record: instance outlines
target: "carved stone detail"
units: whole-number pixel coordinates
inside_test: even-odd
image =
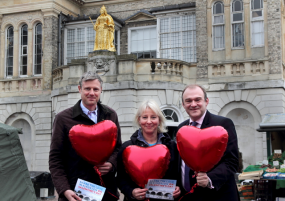
[[[197,77],[198,78],[202,79],[203,78],[207,78],[208,74],[208,70],[207,67],[197,67],[197,73],[196,71]]]

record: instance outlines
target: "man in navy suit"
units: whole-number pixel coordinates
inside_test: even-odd
[[[181,169],[179,168],[181,179],[178,181],[182,187],[181,190],[185,196],[182,200],[201,201],[238,201],[239,197],[235,181],[234,173],[236,173],[238,166],[238,152],[237,137],[234,124],[230,119],[220,116],[212,114],[206,109],[209,102],[205,89],[198,85],[189,85],[183,90],[182,97],[183,106],[190,118],[179,125],[178,130],[183,126],[187,125],[191,125],[201,129],[214,126],[223,126],[227,131],[229,136],[226,150],[223,156],[217,165],[216,165],[209,171],[205,173],[200,171],[195,178],[191,177],[194,175],[194,171],[189,169],[182,159],[179,160]],[[193,193],[185,195],[192,187],[196,183],[198,184]]]

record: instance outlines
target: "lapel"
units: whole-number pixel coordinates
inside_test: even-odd
[[[211,122],[210,124],[211,120],[210,122],[211,118],[211,114],[207,109],[205,117],[201,126],[201,129],[207,128],[211,126]]]

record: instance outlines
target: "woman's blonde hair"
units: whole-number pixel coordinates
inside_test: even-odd
[[[151,100],[147,100],[143,102],[138,109],[138,110],[135,116],[135,123],[139,126],[140,126],[139,121],[139,119],[143,112],[148,108],[150,109],[159,117],[160,123],[158,127],[158,132],[161,133],[167,132],[166,126],[165,124],[166,120],[159,107],[155,101]]]

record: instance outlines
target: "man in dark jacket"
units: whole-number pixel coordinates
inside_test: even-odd
[[[118,130],[117,141],[114,151],[107,161],[102,165],[98,167],[103,179],[106,189],[103,199],[103,201],[107,201],[118,200],[118,195],[117,186],[115,180],[115,175],[117,163],[117,155],[121,145],[121,133],[117,115],[115,111],[108,107],[100,103],[100,95],[102,91],[102,80],[96,73],[89,71],[81,77],[78,88],[81,95],[81,99],[74,106],[63,111],[57,114],[55,120],[54,120],[49,159],[49,167],[55,187],[59,195],[59,201],[71,201],[82,200],[73,192],[78,178],[85,180],[98,185],[101,185],[99,176],[98,175],[93,168],[93,165],[82,159],[72,147],[69,137],[69,130],[75,125],[81,124],[88,125],[92,125],[105,120],[112,120],[116,125]]]
[[[191,125],[202,129],[214,126],[222,126],[228,131],[228,142],[226,150],[220,161],[209,171],[205,173],[199,172],[195,178],[193,179],[194,171],[189,169],[182,159],[179,160],[180,184],[182,186],[181,190],[185,197],[181,200],[202,201],[210,200],[213,201],[238,201],[239,197],[234,176],[237,170],[239,161],[238,160],[238,152],[237,137],[234,125],[230,119],[212,114],[206,109],[209,102],[205,89],[198,85],[189,85],[183,90],[182,97],[183,106],[190,118],[179,125],[178,130],[183,126]],[[184,195],[189,191],[196,182],[199,186],[194,189],[194,193]]]

